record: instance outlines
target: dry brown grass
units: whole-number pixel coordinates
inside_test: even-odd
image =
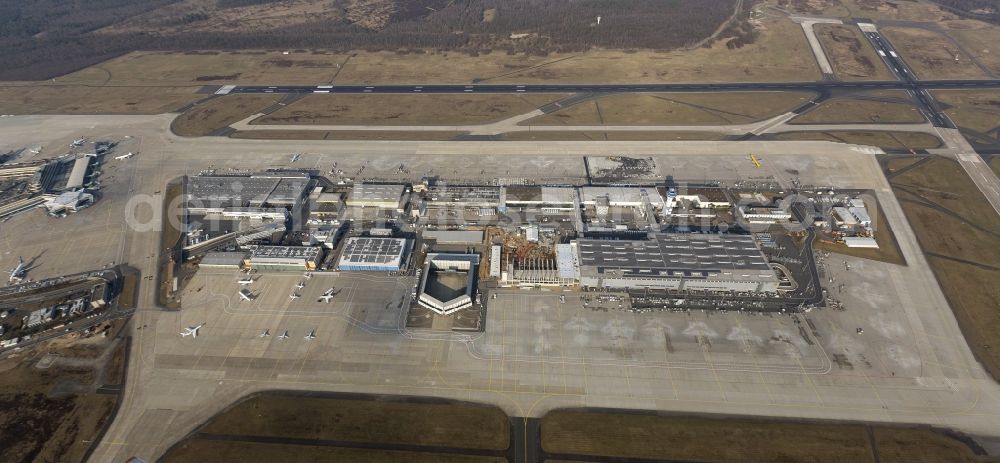
[[[949,21],[941,24],[946,30],[948,35],[955,39],[970,54],[979,62],[995,73],[1000,74],[1000,26],[993,25],[979,21],[963,19],[964,20]]]
[[[720,133],[706,132],[635,131],[605,132],[574,131],[570,132],[548,131],[541,130],[508,133],[501,135],[502,140],[517,141],[647,141],[698,140],[721,140],[725,135]]]
[[[506,463],[507,459],[495,457],[416,452],[317,446],[214,441],[196,438],[183,443],[172,449],[160,460],[166,463],[177,463],[199,461],[228,461],[248,463],[269,463],[285,461],[384,463],[410,462],[417,463]]]
[[[835,124],[858,123],[921,123],[926,121],[916,106],[910,103],[868,100],[846,97],[827,100],[818,106],[791,120],[792,124]],[[899,91],[893,94],[892,98],[902,101],[908,100],[905,92]]]
[[[694,417],[677,417],[616,413],[592,413],[557,410],[545,415],[541,424],[542,447],[546,452],[581,455],[692,461],[733,462],[758,461],[871,462],[872,456],[865,427],[861,425],[808,424],[730,419],[725,420]]]
[[[0,113],[9,114],[157,114],[171,112],[205,96],[196,94],[194,87],[159,87],[152,92],[149,88],[135,87],[93,87],[38,85],[0,85]]]
[[[728,93],[700,93],[616,94],[585,102],[526,121],[523,125],[659,125],[740,124],[758,121],[784,113],[811,99],[814,94],[797,92],[732,92]]]
[[[171,85],[192,85],[234,83],[249,85],[299,84],[314,85],[329,83],[348,55],[329,53],[297,52],[287,55],[273,51],[222,51],[192,52],[162,52],[133,52],[58,78],[56,82],[66,84],[154,86]]]
[[[983,79],[988,77],[971,59],[945,37],[939,33],[922,29],[897,27],[887,27],[881,29],[882,34],[889,39],[894,47],[918,78],[925,79]]]
[[[428,141],[442,141],[451,140],[463,134],[463,132],[437,131],[327,131],[317,130],[313,131],[299,130],[253,130],[249,131],[239,131],[232,134],[230,138],[288,140],[405,140]]]
[[[563,94],[535,95],[531,99],[509,94],[421,94],[417,95],[357,94],[316,94],[307,96],[290,104],[275,112],[254,120],[252,124],[270,125],[275,124],[360,125],[456,125],[489,123],[530,112],[545,104],[568,96]]]
[[[960,166],[953,159],[935,158],[929,162],[891,178],[890,183],[901,204],[906,215],[973,352],[995,380],[1000,378],[1000,328],[1000,287],[995,284],[1000,268],[1000,218]]]
[[[42,370],[33,367],[46,351],[67,357],[90,357],[102,350],[110,339],[89,339],[94,343],[84,346],[64,338],[31,348],[0,360],[0,430],[0,448],[3,461],[81,461],[103,425],[110,420],[116,397],[112,395],[86,393],[55,397],[47,394],[61,382],[90,384],[95,380],[93,369],[67,369],[58,367]]]
[[[775,138],[781,140],[817,140],[876,146],[885,149],[933,149],[941,146],[941,141],[937,138],[926,133],[916,132],[868,131],[863,132],[853,131],[804,131],[802,132],[790,132],[777,134]]]
[[[999,459],[975,455],[968,446],[958,444],[957,440],[948,436],[920,428],[906,428],[874,427],[873,431],[881,462],[915,463],[936,463],[941,462],[964,463],[995,462]]]
[[[195,107],[175,118],[171,125],[171,130],[175,133],[182,136],[206,136],[235,122],[242,120],[279,101],[282,95],[264,94],[231,94],[215,98]]]
[[[988,462],[997,460],[978,456],[962,442],[929,428],[911,428],[849,424],[679,416],[661,416],[623,413],[556,410],[545,416],[541,424],[542,447],[546,452],[571,455],[666,460],[717,462],[754,462],[803,461],[818,463],[875,462],[873,447],[877,445],[878,461],[886,463],[935,462]]]
[[[553,53],[545,57],[506,54],[499,51],[474,57],[460,53],[435,52],[400,54],[392,52],[354,52],[350,54],[311,52],[291,52],[288,56],[278,52],[208,52],[201,54],[174,52],[134,52],[59,78],[60,82],[70,83],[132,85],[176,85],[237,83],[244,84],[305,84],[469,83],[480,78],[492,83],[510,82],[627,83],[760,81],[800,81],[820,79],[820,73],[800,26],[785,18],[769,17],[764,20],[760,34],[755,43],[731,50],[721,43],[688,51],[660,52],[641,50],[634,53],[612,50],[598,50],[572,54]]]
[[[870,43],[856,26],[835,24],[815,24],[814,29],[837,76],[843,80],[892,80],[892,75]]]
[[[875,20],[891,20],[936,21],[955,19],[955,15],[942,10],[936,5],[928,1],[898,1],[876,0],[778,0],[777,4],[798,13],[816,16],[833,17],[846,19],[855,18],[869,18]]]
[[[421,404],[379,400],[354,400],[268,394],[251,397],[212,419],[200,432],[211,434],[287,437],[393,444],[404,444],[475,449],[503,450],[509,447],[509,422],[506,414],[494,407],[459,404]]]
[[[946,106],[945,112],[958,127],[982,133],[988,133],[1000,127],[1000,91],[988,91],[941,90],[934,92],[934,96],[938,101]]]

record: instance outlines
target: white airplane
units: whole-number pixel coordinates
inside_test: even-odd
[[[312,278],[312,276],[313,276],[311,272],[307,272],[303,275],[307,280]]]
[[[564,304],[566,303],[565,295],[560,295],[560,302]]]
[[[304,339],[309,340],[316,339],[315,330],[314,328],[309,334],[304,337]]]
[[[239,290],[239,295],[242,300],[248,301],[252,301],[255,296],[254,295],[254,294],[247,290],[243,289]]]
[[[253,283],[254,281],[255,280],[251,277],[249,275],[246,279],[242,279],[238,280],[238,284],[243,285],[248,285]]]
[[[285,331],[277,338],[283,340],[288,338],[289,336],[289,334],[287,330]]]
[[[326,291],[320,296],[319,301],[329,303],[332,298],[335,297],[334,290],[333,286],[331,288]]]
[[[206,324],[204,323],[195,326],[191,326],[179,333],[181,337],[186,337],[190,335],[194,338],[196,338],[200,329]]]
[[[262,338],[271,336],[269,329],[266,329],[258,336]]]
[[[19,257],[17,266],[14,269],[7,272],[10,276],[8,282],[8,283],[12,283],[16,281],[22,281],[26,273],[30,268],[24,263],[23,258]]]
[[[73,147],[77,147],[82,145],[87,142],[87,138],[81,138],[73,141],[70,146]]]
[[[99,155],[96,153],[86,153],[85,152],[84,157],[90,157],[95,158]]]
[[[135,155],[136,154],[132,152],[128,152],[128,153],[123,155],[117,156],[114,158],[117,160],[124,160],[129,158]]]
[[[294,292],[289,296],[292,300],[297,299],[301,297],[300,295]]]
[[[297,289],[303,289],[305,285],[303,281],[302,283],[301,280],[296,286]]]
[[[291,163],[294,163],[300,159],[301,154],[296,153],[291,156]]]

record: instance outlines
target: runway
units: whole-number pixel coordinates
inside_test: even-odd
[[[452,94],[471,93],[624,93],[679,92],[746,91],[809,91],[822,92],[836,89],[859,90],[895,89],[920,91],[925,90],[992,88],[1000,88],[1000,79],[974,80],[873,81],[855,82],[825,81],[748,83],[675,83],[653,84],[480,84],[456,85],[452,84],[374,85],[320,85],[314,86],[292,85],[219,87],[213,91],[218,94],[239,93],[338,93],[345,94],[376,93],[391,94],[414,93]]]

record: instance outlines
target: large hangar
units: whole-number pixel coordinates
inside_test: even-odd
[[[577,241],[580,282],[583,287],[628,289],[633,288],[644,288],[688,290],[773,292],[778,289],[779,279],[752,237],[744,235],[688,234],[671,233],[667,234],[653,234],[649,240],[616,240],[582,239]]]

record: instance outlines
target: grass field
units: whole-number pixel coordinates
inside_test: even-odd
[[[828,131],[822,132],[810,131],[790,132],[777,134],[775,138],[781,140],[819,140],[876,146],[885,149],[933,149],[941,146],[941,141],[936,137],[925,133],[915,132],[868,131],[864,132],[850,131]]]
[[[521,132],[512,132],[501,135],[502,140],[515,141],[647,141],[696,140],[721,140],[725,135],[720,133],[706,132],[688,132],[678,131],[674,132],[662,131],[593,132],[575,131],[569,132],[547,131],[543,129]]]
[[[905,92],[897,91],[885,96],[887,101],[849,97],[835,98],[824,102],[790,121],[794,124],[834,124],[857,123],[921,123],[926,121],[916,106],[909,103]]]
[[[406,444],[426,446],[444,446],[457,448],[503,450],[509,446],[509,423],[506,415],[498,408],[460,404],[421,404],[382,400],[351,400],[269,394],[254,396],[238,404],[215,418],[200,430],[204,433],[217,434],[285,437],[393,444]],[[310,420],[302,420],[302,416],[311,416]]]
[[[1000,380],[1000,350],[994,347],[1000,345],[1000,287],[995,284],[1000,265],[1000,218],[958,164],[951,159],[935,158],[930,161],[897,175],[887,175],[908,219],[969,344],[970,348],[994,379]]]
[[[438,131],[329,131],[317,130],[313,131],[293,130],[252,130],[250,131],[239,131],[232,134],[230,138],[286,140],[403,140],[434,141],[451,140],[463,134],[462,132]]]
[[[456,125],[489,123],[530,112],[545,104],[564,98],[564,94],[513,95],[509,94],[450,94],[436,95],[432,94],[410,95],[360,94],[356,95],[338,94],[307,95],[273,113],[253,121],[252,124],[310,124],[333,125]]]
[[[229,461],[245,463],[270,463],[284,461],[341,462],[364,463],[393,463],[402,462],[425,463],[502,463],[507,462],[506,458],[483,456],[455,455],[425,452],[419,452],[310,446],[279,444],[265,444],[246,442],[231,442],[194,439],[184,443],[171,451],[161,461],[165,463],[181,463],[197,461],[206,461],[206,456],[211,456],[212,461]]]
[[[202,461],[210,455],[212,460],[259,462],[284,461],[341,461],[378,463],[403,461],[449,463],[503,463],[510,444],[510,422],[506,414],[497,407],[462,403],[444,403],[414,402],[391,397],[372,396],[340,398],[314,396],[306,394],[273,392],[250,396],[217,415],[188,438],[174,446],[163,459],[167,462]]]
[[[175,133],[182,136],[206,136],[233,123],[246,118],[279,101],[282,95],[264,94],[231,94],[212,99],[189,110],[175,118],[171,125],[171,130]]]
[[[348,55],[322,52],[299,52],[287,55],[277,51],[228,51],[178,52],[158,51],[154,52],[133,52],[55,79],[57,83],[66,84],[154,86],[177,85],[205,85],[226,83],[259,84],[294,84],[313,85],[329,83],[340,70],[340,66],[348,59]]]
[[[327,53],[319,51],[294,51],[286,55],[279,51],[209,52],[200,53],[166,52],[134,52],[59,78],[56,82],[95,85],[147,85],[152,86],[236,83],[245,84],[284,84],[467,83],[481,80],[492,83],[511,82],[633,83],[759,81],[800,81],[820,79],[820,73],[800,27],[786,18],[768,17],[763,21],[756,42],[730,50],[723,43],[687,51],[661,52],[647,50],[627,51],[597,49],[580,53],[552,53],[547,56],[508,55],[500,51],[472,56],[461,53],[428,51],[424,53],[369,52],[357,51],[349,54]]]
[[[922,29],[895,27],[887,27],[881,29],[882,34],[887,38],[919,79],[984,79],[989,77],[981,69],[972,62],[970,58],[944,36],[939,33]]]
[[[830,24],[815,24],[814,29],[821,43],[837,77],[843,80],[892,80],[892,75],[874,49],[858,28],[852,25]]]
[[[949,35],[962,45],[964,49],[982,64],[996,74],[1000,74],[1000,36],[1000,27],[979,21],[964,20],[949,21],[941,24]]]
[[[588,101],[526,121],[521,125],[665,125],[738,124],[760,121],[786,112],[810,100],[814,94],[797,92],[733,92],[729,93],[689,93],[625,94],[608,95],[592,101]]]
[[[61,339],[39,346],[30,348],[0,360],[0,432],[0,460],[13,462],[26,461],[81,461],[102,427],[111,419],[116,396],[92,392],[63,395],[49,394],[58,386],[68,384],[86,386],[98,381],[97,368],[106,368],[103,380],[109,384],[120,384],[124,360],[122,343],[110,354],[106,365],[91,367],[70,368],[55,366],[48,369],[38,369],[34,366],[44,353],[52,353],[63,356],[90,359],[95,357],[106,348],[113,337],[103,338],[98,335],[82,341]]]
[[[7,114],[155,114],[171,112],[187,104],[204,97],[195,93],[196,87],[162,87],[153,92],[141,87],[94,87],[39,85],[2,85],[0,89],[0,113]]]
[[[801,423],[733,418],[713,418],[682,416],[662,416],[626,413],[556,410],[545,416],[541,424],[542,449],[547,453],[628,458],[643,458],[673,461],[734,462],[883,462],[976,462],[995,461],[977,455],[963,443],[928,428],[907,428],[808,422]],[[875,456],[873,446],[877,446],[878,461]]]
[[[974,91],[952,90],[940,90],[933,92],[934,97],[944,106],[945,112],[959,128],[965,129],[986,134],[1000,128],[1000,91]]]

